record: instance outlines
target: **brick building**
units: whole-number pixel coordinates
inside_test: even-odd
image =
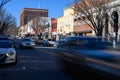
[[[86,20],[87,20],[85,16],[83,15],[81,18],[77,12],[73,13],[75,14],[74,17],[74,25],[73,32],[75,35],[84,36],[93,36],[94,34],[94,33],[91,27],[86,24],[83,20],[83,19]]]
[[[23,35],[29,33],[29,30],[28,30],[30,26],[26,25],[30,23],[30,21],[36,22],[32,20],[34,20],[40,17],[48,17],[48,10],[47,9],[43,9],[31,8],[24,8],[21,13],[20,18],[20,26],[21,28],[19,29],[23,29],[18,31],[22,31],[18,33],[21,35],[22,33]],[[34,32],[34,31],[33,30],[33,32]]]
[[[51,20],[51,37],[56,39],[57,31],[57,19],[53,18]]]
[[[23,26],[28,23],[28,21],[34,18],[35,17],[39,17],[37,16],[42,17],[48,17],[48,10],[47,9],[43,9],[29,8],[24,8],[21,13],[20,18],[20,26]]]

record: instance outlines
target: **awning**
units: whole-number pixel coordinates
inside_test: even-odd
[[[56,35],[58,33],[56,32],[52,32],[52,35]]]
[[[92,30],[85,30],[83,31],[74,31],[74,33],[92,33]]]

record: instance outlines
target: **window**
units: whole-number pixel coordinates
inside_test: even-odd
[[[74,19],[74,22],[78,21],[76,20],[78,19]]]
[[[82,18],[78,18],[78,21],[82,20],[80,19]]]
[[[82,17],[84,21],[86,18],[85,16]]]

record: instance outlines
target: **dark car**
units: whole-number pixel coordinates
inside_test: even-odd
[[[56,42],[54,46],[54,48],[59,48],[59,46],[64,44],[66,41],[66,39],[61,39],[57,41]]]
[[[43,45],[44,41],[44,39],[42,38],[40,38],[36,40],[35,43],[38,44]]]
[[[112,43],[103,41],[102,38],[92,37],[84,37],[78,36],[80,37],[71,37],[66,39],[66,43],[65,44],[61,44],[58,49],[58,50],[56,51],[60,53],[58,54],[64,70],[70,73],[73,73],[80,76],[84,74],[85,76],[83,77],[87,77],[88,76],[93,78],[88,80],[120,80],[120,53],[119,51],[115,51],[112,45]]]
[[[9,38],[5,36],[0,36],[0,40],[9,40]]]

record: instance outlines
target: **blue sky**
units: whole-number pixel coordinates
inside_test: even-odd
[[[67,6],[69,2],[70,1],[72,0],[12,0],[12,1],[8,3],[5,5],[5,9],[7,9],[7,11],[15,17],[17,21],[17,25],[19,26],[20,22],[20,14],[23,8],[35,8],[48,9],[49,13],[49,17],[56,18],[63,15],[63,11]]]

